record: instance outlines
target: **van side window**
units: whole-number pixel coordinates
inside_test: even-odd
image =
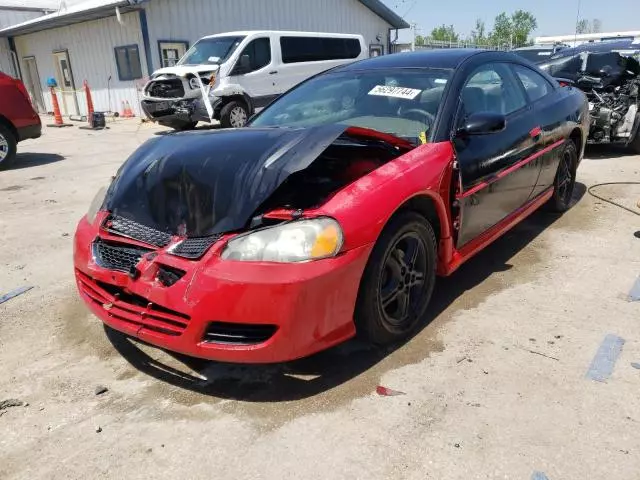
[[[242,73],[249,73],[263,68],[271,63],[271,46],[269,38],[257,38],[249,43],[242,52],[241,55],[248,55],[250,60],[250,70]]]
[[[361,52],[361,47],[360,43],[357,39],[343,38],[309,37],[293,37],[287,36],[280,39],[283,63],[297,63],[319,61],[351,59],[357,58]]]

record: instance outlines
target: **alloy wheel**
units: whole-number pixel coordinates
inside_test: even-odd
[[[243,127],[246,123],[247,119],[247,114],[244,108],[240,106],[237,106],[231,110],[230,115],[230,122],[233,128],[239,128]]]
[[[563,155],[558,173],[558,182],[557,186],[559,199],[567,205],[570,203],[573,192],[574,181],[575,181],[572,171],[572,156],[567,150]]]
[[[9,144],[6,138],[0,133],[0,162],[4,161],[8,155],[9,153]]]
[[[384,319],[390,327],[401,328],[412,322],[412,318],[420,309],[420,305],[424,300],[424,286],[427,267],[427,257],[426,248],[423,240],[417,233],[408,232],[396,240],[385,260],[378,290],[378,296]]]

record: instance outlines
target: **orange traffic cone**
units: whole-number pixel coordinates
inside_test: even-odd
[[[126,100],[122,102],[123,108],[122,118],[130,118],[135,117],[135,116],[128,101]]]
[[[86,100],[88,112],[88,118],[90,122],[94,111],[94,107],[93,105],[91,93],[87,80],[84,80],[84,85],[83,85],[85,90]]]
[[[55,123],[46,125],[49,127],[62,127],[73,126],[70,124],[64,124],[62,116],[60,110],[56,92],[55,91],[54,87],[50,87],[50,91],[52,100],[53,107],[54,119]]]

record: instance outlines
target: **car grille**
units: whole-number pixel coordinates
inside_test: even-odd
[[[270,339],[276,332],[278,326],[263,324],[242,324],[222,322],[211,322],[206,331],[203,338],[204,342],[231,345],[253,345],[263,343]]]
[[[190,317],[180,312],[166,308],[150,302],[143,297],[125,292],[122,288],[95,280],[76,269],[79,289],[89,301],[104,311],[110,317],[126,323],[132,326],[142,328],[173,337],[181,335],[189,324]]]
[[[184,87],[181,79],[178,78],[174,79],[159,80],[152,83],[147,90],[149,96],[159,98],[180,98],[184,97]]]
[[[214,235],[208,237],[188,238],[179,243],[171,252],[174,255],[189,259],[197,259],[203,256],[209,248],[219,240],[222,235]]]
[[[126,237],[142,242],[159,247],[165,247],[171,242],[172,236],[170,233],[159,231],[123,217],[115,215],[109,215],[105,220],[102,227],[107,231],[114,234]]]
[[[114,242],[108,242],[98,238],[93,244],[93,255],[95,260],[98,265],[107,269],[128,272],[139,263],[143,255],[153,250],[130,245],[126,245]]]

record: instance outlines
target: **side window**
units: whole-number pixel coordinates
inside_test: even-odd
[[[513,68],[519,80],[524,87],[531,102],[533,102],[545,96],[551,92],[552,87],[546,79],[532,69],[519,65],[513,65]]]
[[[142,78],[142,70],[139,52],[137,45],[128,45],[130,46],[117,47],[114,49],[119,80],[124,81],[133,80]]]
[[[242,52],[240,58],[244,55],[249,55],[250,67],[249,71],[245,71],[242,73],[249,73],[263,68],[271,63],[271,44],[269,38],[258,38],[249,43]]]
[[[525,97],[509,69],[505,64],[498,63],[483,65],[477,68],[470,76],[461,93],[461,99],[463,110],[462,120],[472,113],[483,112],[493,112],[508,115],[526,106],[527,102]]]
[[[321,37],[281,37],[280,42],[283,63],[287,64],[292,63],[298,63],[318,61],[353,59],[358,57],[362,51],[360,43],[357,39],[352,39]]]

